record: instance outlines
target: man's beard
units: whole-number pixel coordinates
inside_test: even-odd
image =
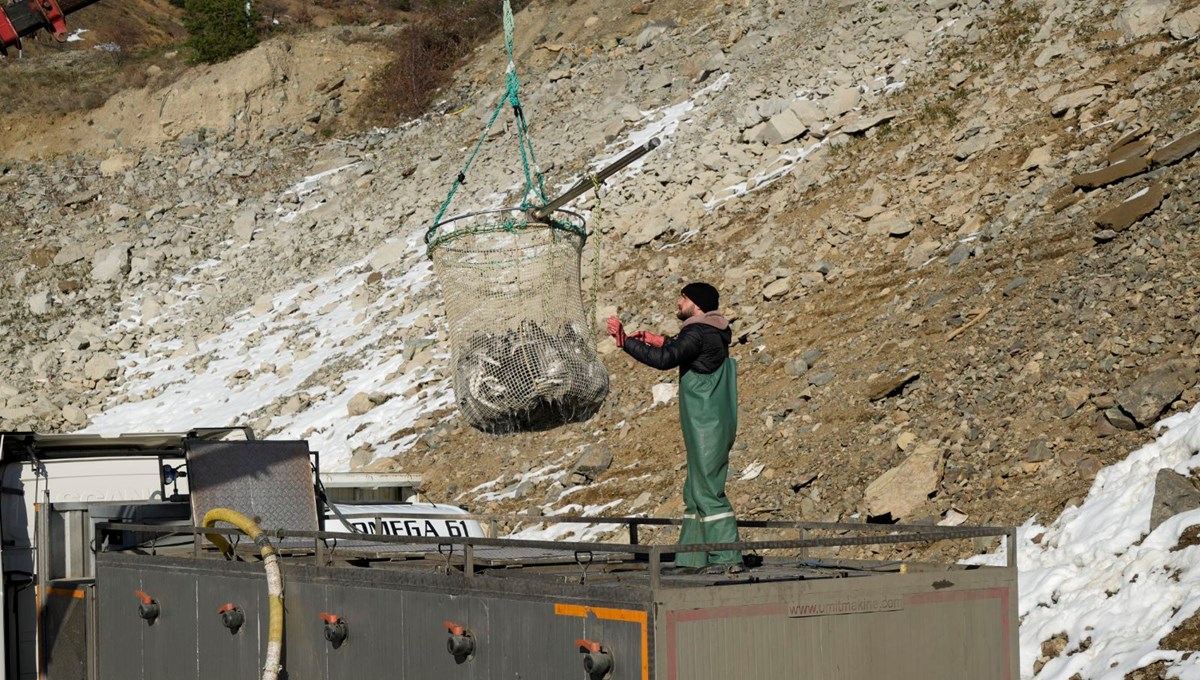
[[[689,319],[692,315],[682,309],[677,309],[676,315],[677,319],[681,321],[685,321]]]

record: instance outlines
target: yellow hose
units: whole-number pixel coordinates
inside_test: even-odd
[[[233,510],[222,508],[215,508],[207,512],[203,520],[203,528],[212,528],[219,520],[231,524],[247,535],[259,547],[267,577],[269,598],[269,632],[266,662],[263,669],[262,680],[276,680],[281,669],[280,662],[282,649],[284,617],[283,600],[283,583],[276,552],[263,531],[254,521],[242,514]],[[232,547],[224,536],[217,534],[206,534],[206,537],[226,555],[233,555]]]

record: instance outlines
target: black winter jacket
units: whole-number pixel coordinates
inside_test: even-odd
[[[664,370],[678,367],[681,376],[692,370],[702,374],[711,374],[719,368],[728,356],[732,334],[724,317],[719,317],[719,325],[713,325],[706,320],[685,325],[676,337],[668,337],[661,348],[657,348],[629,337],[622,347],[632,357],[642,363],[655,369]]]

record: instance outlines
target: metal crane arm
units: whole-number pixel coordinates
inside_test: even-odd
[[[7,54],[7,49],[11,47],[20,48],[22,38],[43,29],[54,35],[57,40],[64,41],[66,36],[66,16],[99,0],[19,0],[0,8],[0,53]]]

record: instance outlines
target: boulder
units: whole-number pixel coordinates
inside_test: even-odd
[[[1154,138],[1150,137],[1134,141],[1120,146],[1116,146],[1107,154],[1106,159],[1108,163],[1115,164],[1130,159],[1145,156],[1150,152]]]
[[[1146,156],[1122,161],[1096,171],[1080,174],[1073,177],[1072,182],[1076,187],[1086,189],[1093,189],[1102,187],[1144,172],[1149,169],[1150,161]]]
[[[1119,408],[1112,407],[1105,410],[1102,415],[1105,422],[1109,425],[1118,430],[1133,431],[1138,429],[1138,424],[1127,414]]]
[[[119,367],[115,359],[110,355],[103,353],[99,353],[92,356],[86,363],[84,367],[84,377],[95,382],[107,381],[115,379],[118,375]]]
[[[1200,6],[1197,6],[1172,18],[1167,27],[1172,37],[1178,40],[1189,39],[1196,37],[1200,34]]]
[[[861,95],[857,88],[845,88],[836,91],[829,97],[823,101],[825,112],[830,119],[835,119],[847,113],[856,107],[860,101]]]
[[[1052,159],[1050,146],[1043,146],[1032,150],[1021,165],[1021,170],[1030,170],[1048,165]]]
[[[660,217],[643,219],[640,224],[632,230],[629,235],[633,245],[639,247],[649,244],[670,230],[671,225],[664,217]]]
[[[771,282],[765,285],[762,292],[763,298],[768,301],[785,296],[792,289],[790,277],[782,277]]]
[[[590,482],[596,479],[612,465],[613,457],[612,450],[608,446],[588,445],[584,449],[581,455],[572,470],[572,474],[581,476]]]
[[[759,134],[757,140],[770,145],[786,143],[802,135],[807,131],[807,127],[790,108],[770,118]]]
[[[678,385],[674,383],[659,383],[651,387],[652,397],[652,405],[664,404],[668,404],[675,398],[678,393]]]
[[[411,246],[402,240],[395,240],[383,244],[371,255],[368,262],[372,269],[379,270],[384,269],[391,265],[401,261],[405,256],[411,252]]]
[[[241,212],[233,219],[232,226],[232,230],[235,237],[241,242],[247,243],[251,241],[256,225],[257,219],[255,210],[252,207]]]
[[[842,128],[842,132],[849,134],[857,134],[862,133],[885,122],[890,121],[898,115],[897,111],[888,110],[868,117],[860,117],[846,124]]]
[[[131,271],[130,257],[130,246],[126,244],[118,244],[97,252],[93,259],[92,278],[98,282],[119,281]]]
[[[1191,133],[1178,138],[1152,154],[1152,161],[1155,168],[1174,164],[1200,150],[1200,130]]]
[[[810,100],[802,99],[794,102],[789,106],[789,110],[808,128],[814,128],[820,123],[825,120],[825,111],[820,108],[817,104]]]
[[[350,416],[361,416],[365,414],[373,408],[374,404],[367,393],[363,392],[359,392],[352,397],[347,405],[347,411]]]
[[[66,245],[60,249],[54,257],[52,262],[56,266],[65,266],[82,260],[86,257],[86,253],[81,245],[72,243]]]
[[[1135,420],[1138,425],[1146,427],[1157,421],[1159,417],[1183,392],[1187,387],[1178,373],[1170,369],[1162,369],[1140,377],[1117,394],[1115,398],[1118,406]]]
[[[1171,0],[1129,0],[1119,13],[1115,21],[1115,27],[1127,40],[1137,40],[1159,32],[1163,29],[1167,15],[1171,8]]]
[[[869,379],[867,387],[867,396],[870,401],[878,401],[897,393],[907,384],[917,379],[920,375],[919,371],[912,370],[899,373],[891,373]]]
[[[913,231],[913,224],[908,219],[899,219],[890,223],[888,233],[890,236],[900,238],[907,236]]]
[[[1062,95],[1052,101],[1050,107],[1051,114],[1057,117],[1062,116],[1071,110],[1083,107],[1091,103],[1104,94],[1107,89],[1102,86],[1094,86]]]
[[[88,420],[87,414],[83,410],[72,404],[68,404],[62,408],[62,418],[68,423],[75,426],[83,426],[87,424]]]
[[[911,519],[915,513],[939,487],[943,468],[941,452],[933,445],[920,445],[917,450],[897,466],[883,473],[866,488],[864,495],[868,514],[872,516],[890,515],[893,520]]]
[[[43,291],[32,295],[27,299],[27,303],[31,312],[38,316],[46,314],[51,310],[51,302],[49,292]]]
[[[1156,477],[1149,529],[1152,532],[1165,521],[1179,514],[1200,508],[1200,492],[1188,478],[1169,468],[1159,469]]]
[[[1094,221],[1098,226],[1117,232],[1121,232],[1156,210],[1165,198],[1165,193],[1161,185],[1156,182],[1149,187],[1140,191],[1120,204],[1098,216]]]

